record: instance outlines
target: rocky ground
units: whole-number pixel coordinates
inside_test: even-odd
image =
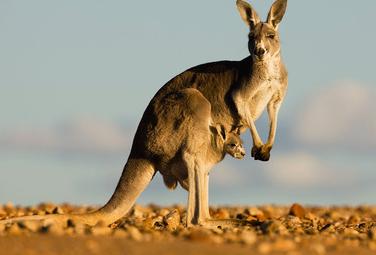
[[[376,206],[342,207],[303,207],[298,204],[288,206],[230,207],[211,208],[212,217],[218,219],[234,218],[247,220],[250,224],[234,228],[217,228],[213,229],[195,228],[185,228],[183,223],[185,219],[185,210],[184,206],[160,207],[152,205],[148,206],[135,206],[128,216],[109,226],[101,226],[91,227],[70,221],[64,226],[55,225],[51,222],[22,222],[4,226],[0,224],[0,254],[160,254],[288,254],[293,255],[320,254],[376,254]],[[56,205],[47,203],[32,207],[17,207],[10,204],[0,206],[0,219],[25,215],[61,213],[78,213],[90,211],[96,208],[85,206],[73,206],[68,204]]]

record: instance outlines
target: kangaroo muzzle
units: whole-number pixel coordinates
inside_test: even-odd
[[[257,58],[261,59],[266,55],[267,51],[264,47],[260,45],[261,46],[256,46],[254,49],[253,53]]]

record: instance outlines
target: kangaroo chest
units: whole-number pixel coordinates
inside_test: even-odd
[[[279,90],[280,83],[276,80],[268,80],[270,81],[265,81],[258,85],[254,92],[247,98],[246,99],[246,106],[249,110],[250,114],[254,120],[258,119],[275,93]]]
[[[248,119],[251,118],[254,120],[258,119],[274,95],[280,91],[282,86],[280,78],[280,68],[279,70],[277,63],[269,63],[256,69],[248,80],[243,82],[238,90],[233,94],[233,98],[239,115],[242,123],[245,124]]]

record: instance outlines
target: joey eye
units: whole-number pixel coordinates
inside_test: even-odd
[[[236,144],[232,143],[233,144],[230,144],[231,149],[232,148],[236,147]]]

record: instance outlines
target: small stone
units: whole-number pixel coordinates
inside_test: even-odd
[[[212,216],[213,218],[218,219],[228,219],[230,218],[230,214],[228,210],[221,208],[220,208],[214,212]]]
[[[32,232],[36,232],[40,229],[41,225],[41,223],[37,221],[22,221],[17,224],[22,228],[25,228],[31,231]]]
[[[248,230],[246,230],[242,232],[239,236],[241,242],[248,245],[251,245],[255,243],[257,239],[257,236],[255,232]]]
[[[136,227],[130,226],[128,228],[127,226],[127,231],[132,239],[136,241],[142,241],[143,237],[141,233]]]
[[[173,231],[177,229],[180,224],[180,221],[181,219],[179,211],[176,209],[174,209],[164,217],[164,221],[166,225],[168,230]]]
[[[350,224],[358,224],[360,221],[360,217],[356,215],[351,215],[348,220],[347,223]]]
[[[290,215],[295,216],[299,218],[304,218],[305,216],[305,209],[299,204],[295,203],[290,207],[289,214]]]
[[[263,211],[262,211],[259,209],[255,207],[249,207],[251,208],[247,208],[246,211],[249,215],[253,216],[262,215],[264,214]]]
[[[321,233],[332,233],[336,232],[335,228],[333,224],[327,223],[329,224],[324,225],[320,230]]]
[[[93,227],[90,232],[95,236],[105,235],[109,235],[111,234],[113,230],[111,228],[107,227]]]
[[[360,233],[356,230],[351,228],[346,228],[343,230],[343,234],[346,236],[344,237],[353,238],[355,237],[356,238],[359,234]]]
[[[84,224],[75,224],[74,228],[73,226],[74,232],[75,234],[80,235],[85,235],[91,233],[92,233],[92,229],[90,229],[88,225]]]
[[[144,216],[145,211],[144,208],[141,207],[137,205],[134,206],[134,207],[131,215],[136,218],[143,218]]]
[[[170,212],[167,208],[163,208],[158,212],[158,216],[160,216],[164,217],[170,213]]]
[[[62,225],[63,224],[57,224],[49,222],[44,222],[43,226],[39,229],[39,232],[42,233],[47,233],[55,235],[60,236],[64,234],[64,229]],[[71,228],[70,228],[71,230],[73,229]]]
[[[52,210],[52,214],[64,214],[64,212],[62,208],[57,206],[58,207],[56,207]]]
[[[246,209],[246,212],[249,213],[250,216],[255,217],[258,221],[262,221],[261,222],[266,220],[267,218],[264,212],[261,210],[255,207],[253,207]]]
[[[314,214],[310,212],[308,212],[305,214],[305,218],[312,221],[317,221],[318,219],[318,217]]]
[[[315,228],[311,226],[309,227],[308,227],[303,231],[307,234],[310,235],[314,235],[318,233],[318,230]]]
[[[145,229],[151,230],[162,229],[164,228],[164,223],[162,215],[157,217],[153,218],[147,218],[144,222],[143,227],[144,225]]]
[[[264,222],[263,222],[260,227],[263,234],[279,234],[284,235],[288,233],[288,231],[279,221],[275,220],[268,220]]]

